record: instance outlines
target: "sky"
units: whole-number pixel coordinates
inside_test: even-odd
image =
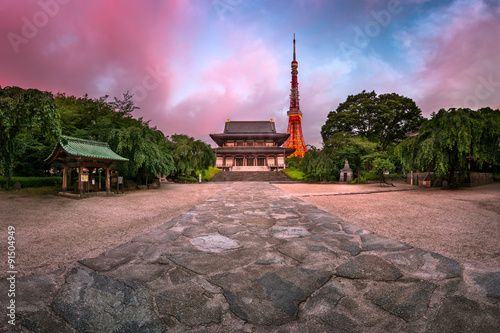
[[[500,0],[220,0],[0,0],[0,86],[18,86],[82,97],[85,93],[94,98],[106,95],[120,97],[127,91],[134,95],[134,102],[139,108],[133,115],[149,121],[166,135],[187,134],[215,146],[208,134],[223,132],[225,120],[275,120],[278,132],[287,132],[293,38],[295,33],[302,126],[305,143],[322,147],[320,131],[329,113],[348,97],[366,90],[380,94],[393,92],[413,99],[426,117],[442,108],[465,107],[476,109],[487,106],[500,109]]]

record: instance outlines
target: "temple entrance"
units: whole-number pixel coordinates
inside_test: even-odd
[[[247,160],[247,164],[245,165],[250,166],[254,166],[254,158],[252,157],[248,157]]]
[[[244,162],[244,161],[243,157],[236,157],[235,160],[235,166],[243,166]]]
[[[258,157],[257,160],[257,166],[265,166],[265,159],[266,161],[265,157]]]

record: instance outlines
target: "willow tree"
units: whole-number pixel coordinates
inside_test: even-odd
[[[17,87],[0,88],[0,160],[1,168],[6,179],[6,189],[11,189],[11,180],[14,170],[14,160],[16,152],[16,147],[15,142],[19,137],[37,134],[54,143],[58,141],[61,135],[60,122],[60,117],[53,96],[50,92],[45,92],[34,89],[24,89]]]
[[[177,176],[190,174],[196,170],[204,170],[216,163],[216,156],[213,149],[207,144],[200,140],[196,140],[192,137],[180,134],[175,134],[171,136],[171,141],[169,145],[169,153],[173,156],[177,170]]]
[[[468,109],[452,109],[447,110],[442,109],[429,120],[422,125],[417,136],[407,138],[396,147],[396,151],[406,171],[415,170],[433,170],[437,176],[448,180],[452,187],[457,187],[459,182],[465,177],[469,162],[475,162],[480,169],[485,162],[492,165],[500,163],[500,111],[489,108],[485,108],[475,111]]]
[[[166,145],[166,139],[161,131],[154,128],[149,128],[147,123],[144,123],[140,126],[134,126],[117,129],[112,130],[109,135],[109,142],[117,153],[129,159],[129,160],[123,167],[124,176],[135,177],[140,183],[141,175],[146,175],[146,184],[148,175],[169,174],[176,170],[172,156],[162,149],[162,145]]]

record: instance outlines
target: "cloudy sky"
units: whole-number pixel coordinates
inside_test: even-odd
[[[325,123],[328,112],[333,110],[351,94],[375,90],[377,94],[394,92],[414,99],[425,116],[441,108],[468,107],[475,109],[485,106],[500,108],[500,0],[322,0],[84,0],[1,0],[0,5],[0,86],[18,86],[82,96],[87,92],[92,98],[104,95],[119,96],[130,90],[139,109],[134,115],[150,121],[167,135],[183,133],[213,144],[207,134],[222,132],[225,120],[275,120],[279,131],[286,132],[289,101],[293,34],[296,34],[300,104],[303,114],[302,125],[306,144],[321,146],[320,128]]]

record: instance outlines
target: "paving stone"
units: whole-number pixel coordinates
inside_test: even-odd
[[[310,234],[305,228],[297,227],[275,226],[271,229],[275,237],[280,239],[295,238],[302,237],[310,235]]]
[[[155,297],[160,315],[164,316],[166,315],[175,317],[179,321],[189,326],[208,325],[221,322],[223,307],[225,301],[222,295],[212,294],[193,282],[188,282],[175,286],[175,288],[166,290],[159,294]]]
[[[342,230],[340,224],[334,222],[330,222],[328,223],[320,223],[314,228],[314,232],[317,233],[324,235],[335,235]]]
[[[401,318],[406,321],[413,321],[423,316],[427,311],[430,298],[434,290],[438,286],[426,281],[424,282],[400,284],[402,283],[388,283],[378,284],[371,289],[365,296],[372,301],[372,302],[387,311]]]
[[[18,278],[16,282],[16,302],[17,312],[35,312],[47,306],[55,295],[58,289],[57,285],[52,277],[48,275],[35,275],[33,276],[26,276]],[[7,292],[0,294],[6,298]]]
[[[339,313],[335,311],[333,311],[321,317],[322,321],[329,327],[329,331],[334,332],[344,332],[348,333],[353,332],[358,332],[357,324],[351,319],[347,316],[343,314]]]
[[[265,325],[280,325],[291,321],[297,318],[298,305],[329,279],[330,273],[323,271],[302,269],[295,267],[263,267],[249,266],[234,273],[228,273],[212,276],[210,282],[222,288],[232,312],[242,319],[252,324]]]
[[[239,225],[234,224],[236,225],[225,225],[217,226],[217,230],[219,234],[225,235],[228,236],[236,234],[240,232],[248,231],[247,230],[247,228],[238,224]]]
[[[336,285],[335,281],[327,284],[310,296],[304,308],[306,314],[313,314],[317,312],[322,312],[318,308],[326,306],[331,308],[335,307],[340,300],[346,295],[340,286]]]
[[[179,237],[179,234],[169,230],[177,224],[177,220],[172,220],[165,223],[159,227],[149,232],[134,238],[132,242],[149,243],[161,243],[173,241]]]
[[[460,266],[458,262],[433,252],[426,251],[419,249],[413,249],[408,251],[387,254],[384,257],[394,264],[408,275],[415,277],[426,279],[445,279],[459,277],[461,274]]]
[[[482,292],[485,296],[493,298],[500,298],[500,271],[496,271],[492,272],[471,272],[470,276],[474,282],[473,285]]]
[[[356,234],[358,235],[371,234],[372,232],[368,230],[363,229],[359,227],[354,224],[347,222],[343,221],[339,221],[339,223],[342,227],[344,231],[348,234]]]
[[[78,261],[82,264],[96,271],[101,272],[108,271],[118,266],[126,263],[132,260],[137,254],[143,246],[142,244],[133,242],[135,243],[124,243],[113,249],[105,252],[98,256],[94,258],[85,259]]]
[[[220,253],[211,253],[189,254],[187,255],[170,257],[172,261],[179,265],[199,274],[214,274],[222,272],[228,272],[233,270],[253,263],[265,253],[265,249],[249,248],[242,248],[236,250]]]
[[[227,237],[223,236],[219,234],[209,234],[211,235],[202,236],[194,238],[190,241],[193,245],[202,251],[216,253],[221,252],[226,250],[235,249],[242,246],[236,241]]]
[[[140,331],[157,332],[163,331],[162,322],[157,316],[153,308],[153,300],[146,288],[135,283],[122,281],[84,269],[75,268],[70,273],[60,292],[54,300],[53,307],[56,313],[79,332],[136,332]]]
[[[362,249],[364,251],[380,250],[385,251],[398,251],[412,248],[407,244],[382,236],[375,234],[364,234],[366,235],[361,235]]]
[[[22,327],[29,330],[31,332],[51,332],[66,333],[70,333],[75,332],[64,321],[45,310],[42,310],[22,316],[21,323]]]
[[[487,304],[482,304],[462,296],[451,296],[444,299],[435,317],[430,324],[428,332],[451,333],[474,332],[497,333],[500,326],[500,307]]]
[[[368,279],[378,281],[391,281],[396,280],[402,276],[401,272],[393,265],[378,256],[370,255],[360,255],[354,259],[337,267],[336,275],[353,279]]]
[[[107,275],[118,278],[122,280],[132,281],[140,283],[144,283],[155,280],[167,271],[171,266],[169,265],[156,264],[138,263],[127,263],[129,264],[122,265],[118,267],[112,271],[108,272]]]
[[[359,254],[361,250],[359,243],[355,236],[339,234],[329,235],[324,241],[331,247],[339,248],[350,253],[350,254],[355,256]]]
[[[301,239],[294,239],[283,244],[277,247],[277,251],[291,258],[304,266],[320,269],[329,270],[333,270],[339,263],[338,255],[327,247],[311,241],[308,239],[299,238]]]
[[[316,223],[326,223],[335,224],[341,221],[341,219],[331,214],[324,212],[320,212],[322,213],[311,213],[306,215],[307,218]],[[337,227],[338,228],[337,232],[341,229]]]

